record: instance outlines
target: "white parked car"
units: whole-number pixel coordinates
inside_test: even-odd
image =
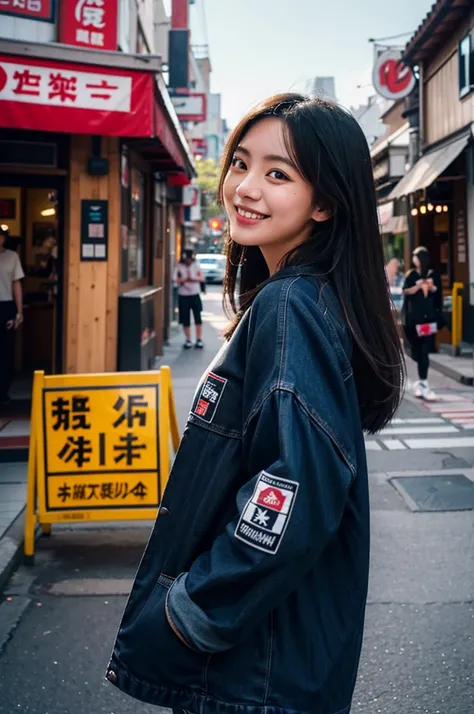
[[[209,254],[197,254],[196,257],[207,283],[217,283],[222,284],[224,280],[226,261],[226,257],[221,254],[207,253]]]

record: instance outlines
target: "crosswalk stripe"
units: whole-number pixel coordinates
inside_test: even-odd
[[[382,451],[382,448],[378,442],[374,440],[368,440],[370,441],[366,441],[365,446],[366,446],[366,450],[371,451]]]
[[[443,419],[439,417],[431,417],[427,418],[421,417],[422,418],[405,419],[399,418],[395,418],[391,420],[391,425],[414,424],[412,425],[435,424],[441,424],[445,423]]]
[[[380,432],[380,436],[400,435],[407,434],[405,435],[416,434],[431,434],[454,433],[459,432],[456,426],[446,424],[445,426],[423,426],[419,427],[411,426],[388,428]]]
[[[470,437],[460,436],[462,437],[441,438],[429,439],[431,438],[419,439],[405,439],[405,444],[411,449],[456,448],[469,448],[474,447],[474,437]]]
[[[391,451],[402,450],[406,450],[407,448],[403,442],[397,439],[385,439],[384,438],[383,443],[388,450]]]

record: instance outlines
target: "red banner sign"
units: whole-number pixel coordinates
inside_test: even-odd
[[[49,22],[54,22],[54,0],[0,0],[0,15],[5,14],[34,19]]]
[[[106,50],[117,50],[118,0],[61,0],[60,5],[59,42],[71,45]]]
[[[155,101],[152,74],[117,69],[12,57],[0,55],[0,127],[85,134],[96,134],[127,137],[148,137],[154,135],[154,122],[153,109]]]

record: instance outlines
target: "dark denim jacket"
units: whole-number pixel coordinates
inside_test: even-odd
[[[338,302],[329,284],[317,280],[310,268],[287,268],[277,274],[258,296],[229,343],[225,344],[199,385],[159,513],[125,611],[106,678],[126,693],[148,703],[205,714],[345,714],[349,712],[361,648],[368,577],[369,527],[367,469],[363,436],[350,357],[351,345]]]

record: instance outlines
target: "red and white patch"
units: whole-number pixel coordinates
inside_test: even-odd
[[[260,475],[251,498],[244,507],[235,531],[235,537],[247,543],[257,549],[274,555],[279,548],[290,519],[299,486],[297,482],[286,479],[275,477],[263,471]]]

